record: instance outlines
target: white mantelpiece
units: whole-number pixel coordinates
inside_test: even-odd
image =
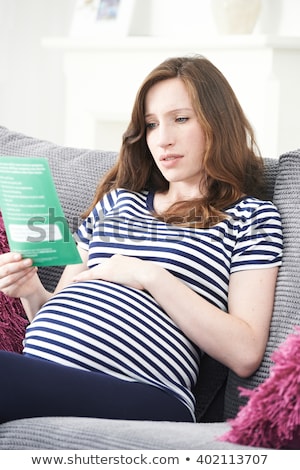
[[[65,88],[65,145],[118,150],[121,142],[121,136],[127,125],[137,89],[150,70],[167,57],[199,53],[206,56],[224,73],[237,95],[246,114],[256,131],[258,143],[264,156],[277,156],[281,153],[300,147],[300,122],[299,118],[300,102],[300,37],[290,37],[247,35],[239,36],[219,36],[193,39],[175,38],[131,37],[110,39],[96,38],[45,38],[42,46],[62,52],[64,56]]]

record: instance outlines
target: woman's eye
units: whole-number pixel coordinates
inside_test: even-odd
[[[157,125],[157,124],[153,122],[148,122],[150,123],[146,123],[146,129],[150,129],[148,130],[154,129]]]
[[[187,121],[188,121],[189,118],[185,117],[178,117],[177,119],[176,117],[176,122],[183,123]]]

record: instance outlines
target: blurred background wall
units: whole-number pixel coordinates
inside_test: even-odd
[[[62,54],[56,50],[51,50],[42,46],[43,38],[68,36],[77,0],[0,0],[0,125],[34,136],[51,140],[63,145],[65,132],[65,85]],[[144,0],[138,0],[141,17],[136,19],[136,27],[131,31],[139,35],[173,37],[188,36],[196,38],[201,35],[217,35],[211,9],[210,0]],[[253,34],[269,34],[283,36],[300,36],[300,0],[263,0],[263,9]],[[113,94],[114,90],[107,90]]]

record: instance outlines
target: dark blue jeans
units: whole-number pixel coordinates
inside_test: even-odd
[[[150,385],[126,381],[111,377],[103,373],[86,371],[64,366],[44,360],[28,357],[15,353],[0,351],[0,375],[1,379],[0,392],[0,422],[4,422],[27,417],[50,416],[61,416],[94,417],[113,419],[168,421],[194,421],[188,409],[177,398],[166,392]]]

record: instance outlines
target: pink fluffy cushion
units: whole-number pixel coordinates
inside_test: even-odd
[[[18,299],[11,298],[0,292],[0,349],[8,351],[18,352],[22,352],[22,341],[24,337],[26,327],[28,323],[21,301]],[[0,253],[4,253],[9,251],[8,243],[1,213],[0,214]]]
[[[241,390],[242,395],[249,397],[247,404],[241,408],[235,419],[229,421],[231,429],[219,439],[243,445],[279,449],[300,449],[300,329],[298,325],[272,356],[274,363],[268,379],[254,390]]]

